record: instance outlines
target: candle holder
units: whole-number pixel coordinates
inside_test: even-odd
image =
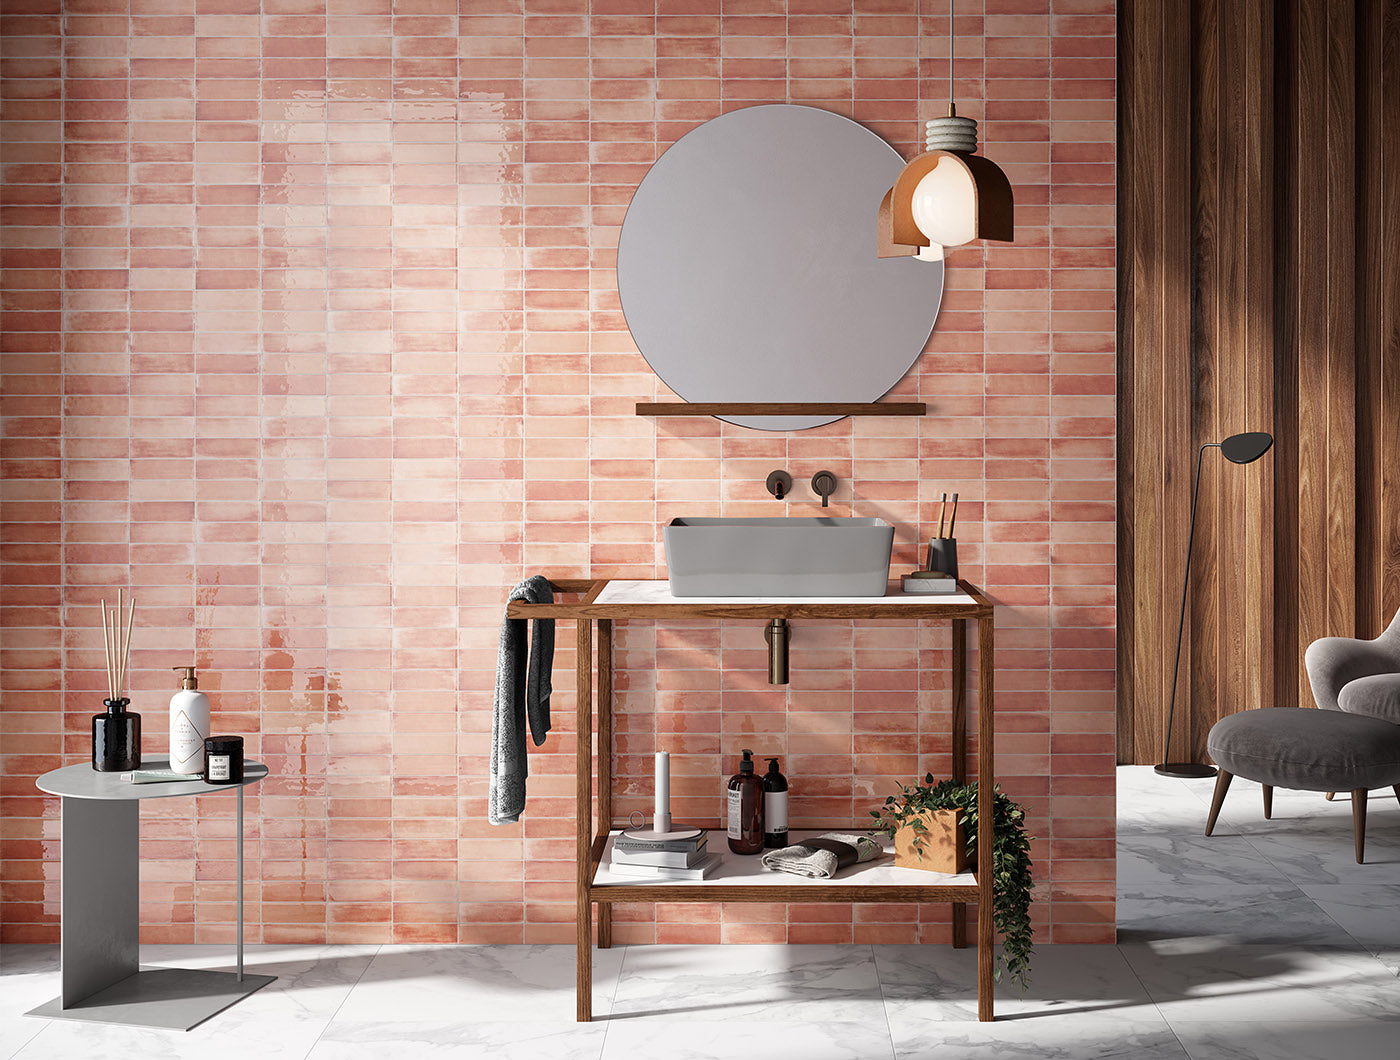
[[[645,826],[645,815],[640,811],[633,811],[629,818],[630,827],[622,832],[623,836],[633,840],[659,842],[694,839],[700,836],[704,830],[693,826],[673,824],[670,808],[670,797],[669,752],[657,752],[655,757],[654,804],[653,825],[650,829]]]

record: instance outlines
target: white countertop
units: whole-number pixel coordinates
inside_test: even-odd
[[[915,603],[933,608],[943,605],[975,606],[976,601],[964,593],[936,594],[904,593],[896,589],[881,597],[677,597],[671,594],[668,581],[638,581],[614,580],[608,582],[593,603],[602,604],[688,605],[705,604],[861,604],[870,605]]]

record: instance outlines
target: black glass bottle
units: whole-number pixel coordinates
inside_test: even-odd
[[[137,770],[141,765],[141,715],[124,709],[130,701],[126,698],[103,700],[107,713],[93,715],[92,723],[92,765],[94,770],[108,772]]]

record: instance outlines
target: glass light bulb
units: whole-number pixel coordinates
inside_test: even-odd
[[[977,238],[976,191],[971,175],[952,157],[938,158],[933,168],[919,180],[913,192],[911,203],[912,219],[921,232],[933,243],[948,246],[962,245]]]

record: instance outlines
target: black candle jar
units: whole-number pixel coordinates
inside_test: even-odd
[[[210,736],[204,741],[205,751],[205,783],[213,785],[242,783],[244,776],[244,765],[243,738],[239,736]]]
[[[141,715],[124,710],[130,701],[126,698],[104,699],[107,712],[92,716],[92,768],[97,771],[114,772],[137,770],[141,765]]]

